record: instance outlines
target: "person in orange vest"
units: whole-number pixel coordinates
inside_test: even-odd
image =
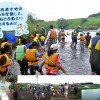
[[[36,69],[39,73],[40,71],[41,76],[43,74],[42,70],[39,69],[39,67],[38,60],[39,62],[38,56],[40,59],[43,55],[43,54],[41,51],[39,54],[38,49],[39,46],[37,42],[33,42],[32,45],[29,46],[29,49],[26,50],[26,59],[27,59],[30,70],[31,75],[35,75],[36,73]]]
[[[65,44],[65,35],[67,38],[67,36],[64,31],[63,29],[60,34],[61,38],[63,44]]]
[[[7,39],[6,37],[5,40],[3,40],[1,44],[1,48],[4,47],[5,44],[7,44],[11,46],[12,46],[12,42],[11,44]]]
[[[61,71],[66,74],[66,72],[62,66],[60,64],[60,57],[58,53],[57,54],[58,46],[57,44],[52,44],[49,50],[48,51],[46,55],[45,53],[44,60],[41,65],[40,68],[42,70],[43,65],[47,64],[45,65],[47,65],[46,68],[46,74],[49,75],[58,75],[59,74],[59,70],[63,70]]]
[[[79,41],[80,39],[80,45],[82,51],[84,49],[85,41],[85,37],[81,32],[80,36]]]
[[[58,39],[58,35],[56,31],[53,27],[53,25],[50,25],[50,29],[48,33],[44,44],[46,45],[46,44],[49,39],[48,49],[50,49],[50,46],[53,44],[57,43]]]
[[[10,45],[6,44],[0,49],[1,53],[0,54],[0,75],[2,76],[6,76],[7,75],[10,68],[11,68],[12,62],[9,56],[10,56],[11,53],[11,49]]]

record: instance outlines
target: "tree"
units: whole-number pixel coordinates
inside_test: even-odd
[[[80,25],[81,25],[89,20],[86,19],[88,18],[82,18],[81,23],[80,21]]]
[[[58,28],[61,28],[59,29],[63,28],[64,29],[68,27],[69,25],[69,24],[68,20],[66,20],[63,18],[57,20]]]

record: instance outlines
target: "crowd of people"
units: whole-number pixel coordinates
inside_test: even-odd
[[[28,39],[22,37],[18,38],[18,42],[17,43],[16,48],[13,48],[13,43],[12,43],[6,39],[3,41],[2,41],[0,49],[0,74],[1,76],[5,76],[9,74],[9,70],[10,70],[14,60],[16,60],[18,63],[20,67],[21,74],[24,75],[29,75],[27,74],[35,75],[37,70],[42,76],[44,74],[42,68],[45,64],[46,65],[45,70],[46,68],[46,74],[49,75],[57,75],[61,74],[59,72],[60,69],[65,75],[67,74],[66,70],[60,63],[61,61],[59,53],[57,52],[58,50],[58,42],[60,42],[63,44],[65,44],[65,39],[67,36],[64,30],[65,29],[61,29],[61,31],[59,35],[55,29],[54,29],[53,25],[50,25],[50,29],[47,35],[43,34],[40,35],[40,34],[36,32],[35,34],[30,36],[31,38],[29,43],[28,40]],[[100,70],[99,65],[100,67],[100,61],[98,60],[100,53],[99,55],[100,49],[100,30],[98,31],[96,36],[92,38],[89,32],[86,33],[86,36],[85,34],[80,27],[79,25],[72,33],[72,42],[70,46],[71,47],[75,49],[76,49],[77,41],[78,40],[80,40],[80,46],[83,51],[86,45],[87,48],[89,44],[89,49],[91,50],[90,54],[90,58],[91,70],[92,68],[91,74],[100,74],[100,72],[97,71]],[[39,58],[42,58],[43,56],[44,58],[43,62],[39,65]],[[48,49],[46,52],[46,44],[48,44]],[[78,37],[79,32],[81,32],[80,36]],[[28,70],[30,70],[30,73],[28,73]],[[95,60],[92,59],[95,57]]]
[[[22,92],[25,92],[26,91],[33,95],[34,95],[37,100],[43,100],[47,98],[47,94],[48,94],[50,98],[50,85],[44,86],[46,85],[39,85],[41,86],[37,85],[32,86],[34,85],[31,86],[27,86],[19,87],[19,89],[18,90]],[[48,100],[49,100],[49,99],[48,98]]]

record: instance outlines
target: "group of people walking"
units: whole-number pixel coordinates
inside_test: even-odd
[[[44,74],[42,70],[44,65],[45,65],[46,73],[48,75],[60,75],[59,70],[63,70],[61,71],[65,74],[67,74],[66,71],[62,65],[60,64],[61,60],[59,54],[57,53],[58,49],[58,41],[60,40],[61,42],[61,43],[65,44],[65,37],[67,37],[64,30],[62,29],[59,35],[56,31],[53,26],[54,25],[50,25],[50,29],[46,38],[44,34],[42,34],[39,38],[39,34],[37,33],[35,33],[34,37],[30,43],[29,44],[26,38],[19,38],[19,40],[18,44],[15,49],[13,49],[12,44],[6,39],[2,42],[0,50],[0,75],[2,76],[6,76],[11,68],[11,67],[13,63],[12,61],[16,59],[20,67],[21,74],[24,75],[29,75],[27,74],[35,75],[37,70],[42,76]],[[86,46],[88,47],[89,44],[89,49],[91,49],[90,58],[90,62],[92,71],[93,72],[98,69],[100,65],[99,60],[96,58],[99,57],[99,50],[100,46],[99,41],[100,41],[99,36],[100,32],[97,32],[97,36],[93,38],[92,38],[90,34],[88,31],[85,36],[84,34],[80,27],[77,27],[72,33],[72,42],[70,46],[76,48],[77,41],[77,37],[79,32],[82,32],[79,37],[81,49],[84,49],[84,42],[86,39]],[[42,58],[43,56],[44,58],[41,64],[39,66],[39,58]],[[46,53],[45,48],[46,50],[45,46],[47,43],[48,42],[48,49]],[[96,56],[95,62],[93,61],[93,57]],[[30,70],[30,73],[28,73],[28,70]],[[98,72],[96,71],[96,74],[99,74]],[[95,68],[92,66],[96,66],[96,68]],[[95,46],[95,47],[93,46],[94,44]],[[96,55],[94,53],[95,51]],[[92,39],[91,41],[91,37]],[[49,40],[49,42],[47,41]],[[90,45],[89,43],[90,41]],[[90,73],[92,74],[94,73]],[[59,38],[60,36],[60,39]]]

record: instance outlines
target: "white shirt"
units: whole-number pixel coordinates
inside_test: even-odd
[[[64,88],[64,94],[67,95],[68,95],[68,85],[65,85]]]
[[[52,30],[54,29],[50,29],[45,40],[45,43],[43,44],[46,44],[48,40],[49,39],[51,34],[51,30]],[[57,41],[58,39],[58,35],[56,31],[57,37]]]

